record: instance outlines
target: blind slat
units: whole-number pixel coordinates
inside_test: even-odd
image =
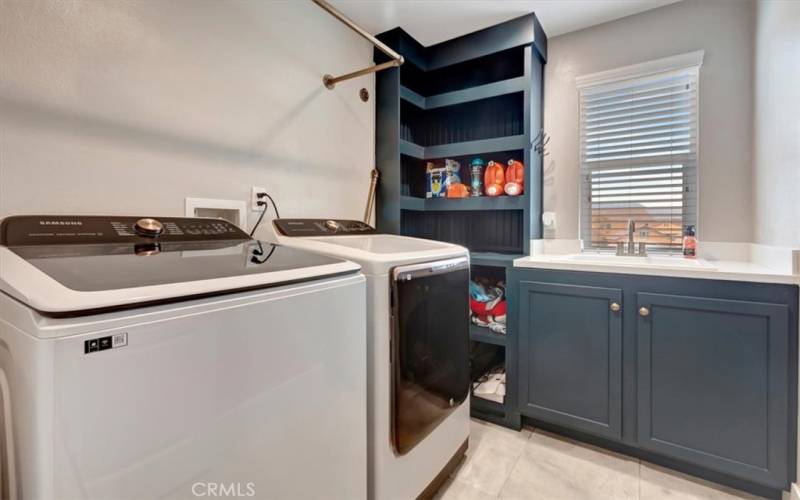
[[[583,148],[593,149],[626,145],[631,146],[635,146],[664,143],[671,144],[677,141],[689,141],[696,142],[694,134],[687,130],[682,132],[674,132],[670,131],[662,134],[652,133],[645,136],[637,137],[604,138],[604,139],[591,138],[582,142]]]
[[[587,122],[592,122],[601,119],[605,119],[634,116],[672,109],[689,109],[693,100],[693,96],[682,96],[678,98],[659,99],[654,101],[632,105],[621,105],[608,109],[596,110],[584,109],[584,114]]]
[[[627,144],[615,143],[588,145],[583,149],[588,158],[595,157],[600,157],[605,154],[627,152],[638,154],[650,150],[666,150],[672,153],[676,148],[687,149],[694,149],[697,144],[693,141],[688,139],[684,140],[679,139],[675,140],[665,140],[648,143]]]
[[[670,157],[657,157],[649,158],[645,157],[627,158],[621,158],[613,162],[594,162],[597,164],[591,166],[592,171],[620,171],[625,169],[645,167],[652,168],[668,166],[673,166],[678,169],[695,166],[694,154],[689,154],[679,155],[675,154]],[[585,161],[583,162],[585,168],[589,168]]]
[[[596,132],[611,128],[617,128],[621,127],[628,128],[632,125],[645,126],[662,125],[664,121],[675,120],[680,120],[691,121],[695,118],[691,108],[681,108],[679,109],[667,109],[660,111],[644,114],[638,114],[634,117],[628,118],[616,118],[604,120],[596,120],[583,124],[585,128],[588,132]]]
[[[695,79],[691,76],[686,75],[678,78],[664,79],[655,83],[644,83],[641,85],[622,86],[622,88],[605,91],[600,86],[596,89],[588,88],[583,89],[581,98],[587,102],[595,102],[612,99],[623,99],[627,97],[633,97],[666,90],[676,90],[687,85],[691,87],[696,87]]]
[[[626,139],[631,140],[646,139],[652,136],[659,136],[687,134],[691,137],[696,137],[696,132],[688,123],[681,126],[655,127],[649,129],[635,130],[626,129],[623,133],[610,132],[603,134],[600,133],[581,136],[582,143],[592,143],[609,140],[619,140]]]
[[[648,131],[659,131],[665,129],[669,126],[694,126],[696,122],[692,117],[687,116],[668,120],[657,120],[651,123],[643,123],[633,124],[629,123],[614,127],[604,129],[600,128],[592,130],[588,130],[582,127],[581,133],[581,137],[596,137],[610,134],[625,133],[636,133]]]
[[[622,107],[629,104],[635,106],[641,104],[645,104],[649,102],[656,102],[662,98],[682,98],[694,95],[696,91],[692,88],[681,88],[677,89],[666,89],[656,93],[632,97],[633,96],[625,96],[620,99],[610,99],[603,102],[592,102],[582,101],[583,108],[590,111],[599,110],[605,110],[614,107]]]

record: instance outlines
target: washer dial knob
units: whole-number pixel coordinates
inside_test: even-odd
[[[334,220],[328,220],[325,222],[325,226],[329,229],[335,232],[336,232],[342,227],[339,223]]]
[[[164,227],[162,223],[156,219],[150,218],[144,218],[138,220],[135,225],[135,230],[139,235],[151,237],[156,237],[163,233]]]

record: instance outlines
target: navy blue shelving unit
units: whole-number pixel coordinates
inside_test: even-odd
[[[543,67],[546,61],[547,39],[534,13],[498,25],[425,48],[399,27],[377,37],[406,58],[403,66],[376,73],[376,162],[381,173],[377,193],[377,228],[383,232],[447,241],[470,248],[473,275],[506,281],[514,258],[529,253],[529,240],[541,237],[542,162],[532,143],[542,127]],[[474,157],[505,163],[510,159],[521,160],[525,167],[525,191],[521,196],[473,197],[459,199],[425,198],[426,162],[449,158],[460,162],[462,182],[469,183],[469,164]],[[505,336],[474,325],[469,329],[474,351],[472,362],[474,375],[490,364],[505,363],[507,386],[503,404],[472,396],[472,415],[518,429],[520,420],[516,399],[516,334],[510,327]],[[516,299],[513,290],[508,289],[509,318]],[[375,63],[385,62],[387,56],[376,50]]]

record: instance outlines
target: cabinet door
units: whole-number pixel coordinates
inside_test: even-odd
[[[523,414],[577,430],[615,439],[621,439],[622,381],[622,293],[620,289],[532,282],[521,282],[520,287],[520,312],[519,323],[520,355],[520,410]]]
[[[777,488],[784,488],[788,485],[789,437],[790,338],[789,311],[786,305],[645,293],[638,293],[638,440],[641,447],[685,461]]]

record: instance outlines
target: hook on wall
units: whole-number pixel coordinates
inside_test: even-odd
[[[539,155],[543,157],[549,155],[549,153],[546,149],[546,145],[550,142],[550,136],[544,131],[545,130],[541,128],[539,132],[533,140],[532,143],[534,149]]]

